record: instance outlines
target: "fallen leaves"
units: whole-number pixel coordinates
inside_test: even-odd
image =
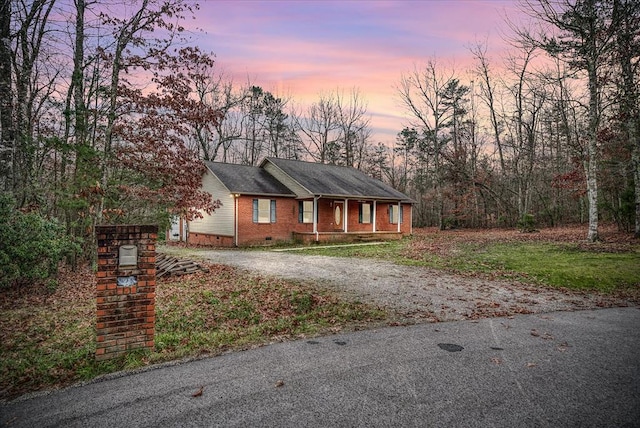
[[[197,397],[201,397],[203,394],[204,390],[204,386],[201,386],[197,391],[192,394],[192,397],[196,398]]]
[[[284,386],[284,381],[282,380],[278,380],[277,382],[276,380],[275,387],[277,387],[278,388]]]
[[[462,229],[441,231],[437,228],[414,228],[413,233],[416,238],[406,253],[422,259],[425,252],[441,257],[447,257],[455,254],[458,246],[471,244],[480,248],[488,244],[496,242],[531,242],[574,243],[585,249],[592,251],[598,251],[617,252],[628,251],[637,243],[634,239],[632,234],[618,231],[617,227],[612,224],[605,224],[600,226],[599,234],[602,238],[601,242],[594,244],[586,243],[585,238],[586,231],[582,225],[550,228],[543,228],[537,233],[524,234],[514,229]]]
[[[549,333],[548,332],[542,333],[542,334],[535,329],[532,329],[530,333],[532,336],[536,337],[540,337],[541,339],[548,340],[552,340],[553,338],[553,336]]]

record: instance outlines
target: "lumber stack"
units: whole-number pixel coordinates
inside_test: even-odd
[[[192,260],[174,257],[161,253],[156,253],[156,278],[173,275],[177,276],[194,273],[199,271],[208,272],[207,268]]]

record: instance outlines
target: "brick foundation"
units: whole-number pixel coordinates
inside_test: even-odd
[[[156,283],[155,260],[155,246],[158,231],[157,226],[143,225],[118,225],[116,226],[96,226],[96,234],[98,246],[97,284],[96,289],[97,317],[96,329],[97,333],[96,360],[105,360],[117,357],[131,350],[142,348],[154,348],[155,312],[155,291]],[[121,246],[129,246],[126,253],[122,252],[122,262],[130,257],[133,261],[123,265],[120,260]],[[132,251],[137,253],[132,259]]]

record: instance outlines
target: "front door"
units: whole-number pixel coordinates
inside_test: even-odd
[[[342,202],[334,202],[334,229],[337,231],[344,231],[343,219],[344,213],[344,203]]]

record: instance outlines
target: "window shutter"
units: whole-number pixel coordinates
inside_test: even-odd
[[[400,217],[399,219],[400,223],[403,223],[403,207],[404,206],[400,205]]]
[[[363,219],[363,212],[362,203],[360,203],[359,206],[359,223],[362,223]]]
[[[299,223],[303,223],[304,219],[303,218],[303,209],[304,209],[303,205],[303,201],[299,201],[298,208],[298,221]]]
[[[275,223],[276,221],[276,200],[271,200],[270,203],[270,217],[271,223]]]
[[[257,199],[253,199],[253,221],[254,223],[258,223],[258,201]]]
[[[389,204],[388,209],[389,223],[392,224],[393,222],[393,206]]]

